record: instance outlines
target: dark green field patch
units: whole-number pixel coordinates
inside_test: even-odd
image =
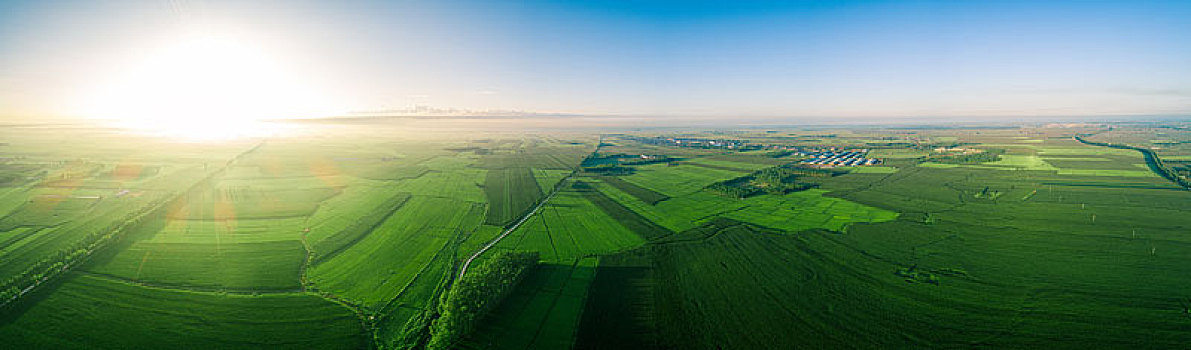
[[[484,191],[489,203],[489,208],[485,220],[485,224],[496,225],[506,225],[533,206],[542,196],[542,192],[530,168],[506,168],[488,170],[484,186]]]
[[[669,196],[647,189],[626,181],[616,176],[600,176],[599,180],[619,189],[639,199],[643,202],[653,205],[659,202],[670,198]]]
[[[651,259],[642,249],[629,252],[602,257],[590,287],[588,300],[583,312],[576,341],[575,349],[620,349],[657,348],[658,337],[654,315],[656,302],[654,290],[657,286]]]
[[[313,295],[301,294],[280,294],[257,296],[220,295],[142,287],[91,276],[73,274],[68,277],[58,288],[35,305],[15,313],[0,314],[0,339],[4,339],[3,347],[15,349],[147,349],[154,348],[209,349],[247,349],[270,348],[305,349],[361,349],[369,346],[359,319],[347,308]]]
[[[587,295],[588,289],[594,275],[596,260],[588,257],[572,265],[540,265],[530,272],[511,294],[481,324],[474,335],[459,348],[467,349],[565,349],[574,346],[574,336]]]
[[[711,164],[707,163],[691,161],[692,162],[683,162],[682,164],[692,165],[705,168],[721,170],[740,172],[751,172],[755,170],[747,167],[739,166],[734,166],[724,165],[728,162],[723,162],[715,164]]]
[[[651,240],[658,239],[673,234],[673,232],[649,220],[608,197],[601,192],[590,188],[589,185],[578,180],[574,185],[575,188],[583,193],[586,198],[610,216],[646,240]]]

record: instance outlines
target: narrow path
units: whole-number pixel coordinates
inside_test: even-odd
[[[458,276],[460,278],[464,276],[472,262],[481,255],[494,246],[519,227],[537,212],[555,195],[566,186],[557,186],[531,210],[518,219],[515,224],[507,228],[499,235],[465,260],[460,269]],[[572,173],[565,178],[560,180],[560,184],[572,179],[577,172]]]

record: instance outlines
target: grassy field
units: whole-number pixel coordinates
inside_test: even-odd
[[[485,223],[492,225],[505,225],[522,214],[543,197],[543,193],[538,184],[531,169],[527,168],[507,168],[488,171],[484,185],[484,189],[489,205]]]
[[[414,196],[366,237],[341,253],[313,267],[309,272],[309,278],[320,290],[370,306],[379,306],[398,295],[432,260],[434,256],[460,234],[468,233],[476,228],[482,219],[483,207],[474,203],[429,196]]]
[[[575,346],[575,333],[595,271],[597,259],[587,258],[565,265],[543,265],[536,268],[498,308],[484,320],[480,329],[459,348],[467,349],[565,349]]]
[[[353,349],[367,346],[367,339],[358,319],[349,309],[316,296],[297,293],[256,296],[248,296],[202,293],[143,287],[89,275],[71,274],[52,293],[19,315],[0,317],[0,338],[5,339],[5,347],[20,348],[92,349],[99,348],[222,348],[226,349],[279,348],[307,349],[311,348],[336,349]]]
[[[571,189],[560,193],[538,212],[498,245],[497,249],[504,249],[540,252],[543,261],[549,263],[569,263],[583,257],[614,252],[634,247],[643,243],[644,239],[617,221],[588,200],[583,193]]]
[[[671,197],[676,197],[700,191],[705,187],[715,182],[733,178],[747,174],[749,170],[731,170],[715,169],[691,165],[652,164],[636,167],[636,172],[632,175],[623,177],[623,180],[643,188]]]
[[[1139,152],[1079,144],[1071,135],[1086,134],[1099,142],[1144,142],[1176,160],[1182,147],[1176,129],[1079,127],[903,128],[641,131],[630,135],[725,139],[798,147],[875,148],[868,156],[886,160],[885,166],[849,168],[835,176],[800,177],[811,189],[734,198],[706,189],[708,185],[798,160],[774,155],[771,147],[745,151],[647,144],[629,136],[430,128],[424,125],[451,121],[404,120],[336,126],[336,133],[205,146],[188,146],[149,140],[126,141],[103,130],[89,137],[3,130],[11,157],[0,162],[0,282],[33,288],[0,307],[0,340],[12,348],[398,348],[431,326],[461,262],[492,240],[554,188],[560,191],[477,262],[503,250],[539,252],[542,262],[492,310],[458,348],[720,349],[790,347],[825,348],[1179,348],[1191,341],[1186,331],[1191,248],[1188,192],[1150,170]],[[668,155],[677,162],[638,165],[618,176],[574,171],[601,138],[600,154]],[[932,149],[956,145],[1002,151],[1000,160],[959,164],[922,162]],[[83,140],[78,148],[59,145],[73,139]]]
[[[659,202],[670,198],[670,197],[654,191],[641,187],[616,176],[602,176],[599,181],[614,187],[622,191],[635,197],[639,200],[653,206]]]

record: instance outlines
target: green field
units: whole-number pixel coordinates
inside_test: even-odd
[[[637,246],[643,243],[644,239],[607,214],[586,198],[583,193],[571,189],[560,193],[516,231],[504,240],[496,247],[500,249],[535,251],[540,253],[543,261],[550,263],[569,263],[582,257],[614,252]]]
[[[334,134],[194,145],[96,132],[90,139],[77,130],[4,131],[10,157],[0,162],[0,334],[7,348],[179,348],[534,349],[967,348],[1179,348],[1188,343],[1191,239],[1181,234],[1190,226],[1188,191],[1152,169],[1140,152],[1079,143],[1073,135],[1103,142],[1166,140],[1182,134],[1141,127],[852,128],[644,131],[608,133],[439,129],[451,121],[406,120],[336,123]],[[883,165],[810,171],[797,163],[801,158],[777,152],[791,148],[873,149],[866,157],[883,159]],[[592,154],[665,155],[671,162],[627,165],[613,175],[579,167]],[[525,276],[492,282],[460,270],[468,260],[481,267],[514,255],[540,260],[520,263]],[[937,149],[954,146],[992,149],[1001,158],[941,163],[923,160]],[[767,145],[746,150],[676,146],[653,138],[736,139]],[[759,189],[741,199],[708,186],[744,177]],[[474,315],[475,327],[442,322],[444,307]],[[484,296],[476,308],[448,300],[450,295]],[[791,176],[766,182],[749,179],[763,169]],[[1179,166],[1180,149],[1157,150],[1169,166]],[[59,146],[78,137],[85,147]],[[447,347],[430,339],[455,339]]]
[[[88,275],[72,274],[34,307],[19,315],[6,315],[0,319],[0,338],[5,339],[5,347],[22,348],[92,349],[99,348],[237,348],[348,349],[366,347],[367,339],[357,317],[347,308],[312,295],[300,294],[280,294],[260,296],[227,295],[148,288]]]
[[[504,225],[518,217],[536,203],[543,195],[536,179],[531,169],[525,168],[507,168],[488,171],[484,185],[484,189],[489,205],[485,223],[492,225]],[[546,189],[552,189],[552,185]]]

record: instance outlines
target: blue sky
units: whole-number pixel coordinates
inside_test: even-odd
[[[132,61],[198,28],[262,47],[285,62],[291,73],[351,110],[427,106],[668,117],[833,119],[924,117],[935,118],[1112,115],[1187,115],[1191,107],[1191,2],[1097,1],[757,1],[584,1],[224,2],[175,0],[139,2],[0,2],[0,116],[69,116],[73,100]]]

